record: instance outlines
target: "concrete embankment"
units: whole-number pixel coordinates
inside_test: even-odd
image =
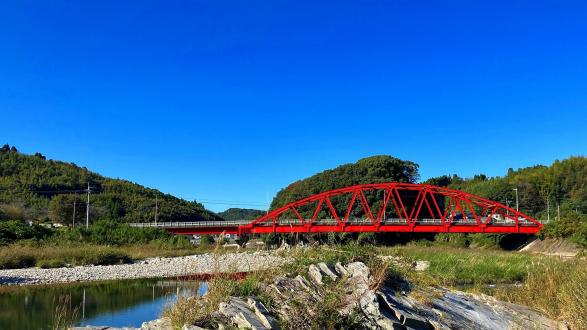
[[[542,240],[536,238],[528,244],[519,250],[525,252],[537,254],[542,254],[551,256],[555,256],[563,258],[574,258],[581,251],[580,247],[575,244],[563,239],[546,239]]]
[[[17,285],[48,284],[93,281],[146,278],[185,276],[197,274],[233,272],[246,272],[276,267],[282,264],[287,260],[269,253],[262,253],[231,253],[219,255],[208,254],[170,258],[152,258],[130,264],[103,266],[78,266],[80,267],[45,269],[35,268],[0,270],[0,285]]]

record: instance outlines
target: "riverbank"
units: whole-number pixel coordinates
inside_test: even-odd
[[[279,266],[285,263],[286,259],[267,252],[249,253],[204,254],[181,257],[165,258],[150,258],[129,264],[102,266],[98,265],[54,268],[49,269],[35,268],[12,269],[0,270],[0,285],[25,285],[48,284],[94,281],[147,278],[165,278],[215,272],[246,272],[266,269]]]
[[[209,283],[207,296],[181,296],[174,305],[163,313],[162,318],[143,323],[141,330],[241,328],[254,329],[329,329],[342,328],[365,329],[451,329],[455,328],[478,329],[568,329],[565,323],[548,318],[540,312],[524,306],[505,302],[482,294],[473,294],[445,288],[415,288],[403,279],[390,277],[388,264],[379,262],[371,267],[362,262],[340,263],[331,264],[323,263],[312,264],[295,272],[273,276],[269,274],[257,274],[255,278],[238,283],[215,279]],[[86,330],[90,328],[71,328],[77,330]],[[105,329],[103,326],[92,329]]]

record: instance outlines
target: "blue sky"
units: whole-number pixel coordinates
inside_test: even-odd
[[[448,173],[502,175],[509,169],[547,163],[573,155],[587,154],[587,3],[582,1],[441,1],[127,1],[22,1],[3,2],[0,6],[0,142],[17,146],[23,153],[41,152],[50,158],[71,161],[108,176],[128,179],[188,199],[198,199],[215,212],[231,206],[253,206],[269,202],[278,190],[294,180],[371,155],[386,154],[420,163],[422,179]]]

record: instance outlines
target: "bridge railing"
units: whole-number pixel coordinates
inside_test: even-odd
[[[248,220],[237,220],[235,221],[208,221],[186,222],[169,222],[147,223],[129,223],[128,225],[132,227],[145,228],[195,228],[218,227],[233,227],[247,225],[252,222]],[[516,222],[512,219],[500,219],[492,218],[487,224],[487,217],[482,217],[480,222],[493,226],[515,226]],[[311,223],[311,219],[304,219],[304,223],[299,219],[278,219],[275,225],[282,226],[299,226]],[[373,220],[366,218],[351,218],[345,224],[346,226],[361,225],[373,225]],[[386,218],[381,221],[380,225],[408,225],[407,219],[398,218]],[[420,226],[433,225],[443,225],[442,219],[416,219],[415,223]],[[477,220],[473,218],[452,219],[451,225],[478,225]],[[339,224],[336,220],[332,219],[317,219],[311,224],[321,226],[335,226]],[[522,218],[518,220],[519,226],[535,226],[537,224]],[[255,226],[264,227],[269,227],[274,226],[272,222],[255,223]]]
[[[208,221],[186,222],[169,222],[147,223],[128,223],[128,225],[132,227],[147,228],[177,228],[210,227],[225,227],[245,225],[250,223],[250,221],[244,220],[239,220],[235,221]]]

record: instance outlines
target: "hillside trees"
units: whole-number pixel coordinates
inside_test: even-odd
[[[388,156],[375,156],[362,159],[353,164],[343,165],[331,170],[327,170],[302,180],[295,182],[278,192],[271,204],[271,209],[275,209],[294,201],[325,191],[359,184],[378,183],[391,181],[409,183],[414,183],[419,179],[418,167],[416,163]],[[350,202],[351,196],[340,196],[332,198],[333,205],[337,211],[345,209]],[[366,196],[372,208],[377,210],[382,197],[380,191]],[[302,216],[311,217],[314,205],[309,205],[298,209]],[[362,208],[357,208],[352,211],[352,216],[361,216],[363,212]],[[323,210],[319,216],[329,216],[329,213]]]
[[[185,221],[216,220],[220,218],[207,210],[200,203],[182,200],[170,195],[124,180],[107,178],[71,163],[49,160],[41,154],[25,155],[18,152],[16,148],[5,145],[0,150],[0,218],[19,220],[48,221],[71,224],[73,215],[73,204],[76,199],[76,222],[85,221],[86,203],[86,190],[89,182],[91,189],[91,221],[110,219],[122,222],[147,222],[154,220],[155,196],[160,200],[159,219],[163,221]]]

